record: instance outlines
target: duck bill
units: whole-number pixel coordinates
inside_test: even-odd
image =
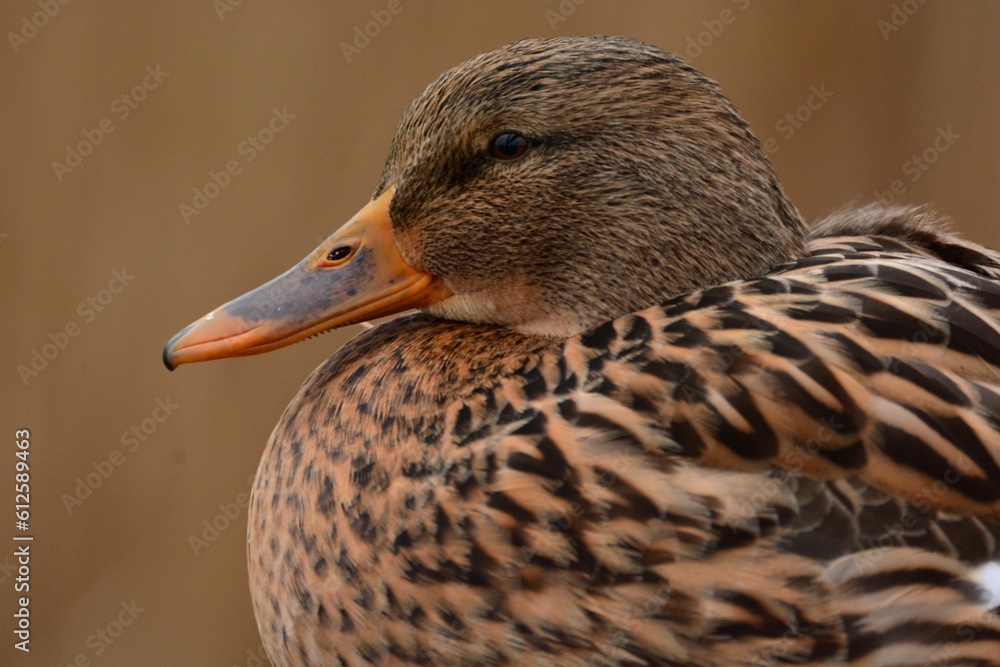
[[[284,347],[331,329],[378,318],[413,308],[421,308],[451,295],[440,278],[414,268],[404,261],[396,245],[390,224],[389,207],[394,188],[390,188],[360,211],[346,224],[290,270],[256,289],[221,306],[179,332],[167,343],[163,355],[164,364],[171,370],[182,364],[208,360],[257,354]]]

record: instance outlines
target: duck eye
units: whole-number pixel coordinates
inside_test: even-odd
[[[334,262],[342,260],[346,258],[351,254],[352,250],[351,246],[337,246],[331,250],[327,256],[327,261]]]
[[[525,137],[517,133],[507,132],[499,135],[494,139],[490,146],[489,152],[492,157],[498,160],[510,161],[519,158],[525,154],[528,148],[529,142]]]

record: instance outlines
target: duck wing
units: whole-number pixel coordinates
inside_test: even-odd
[[[510,605],[538,651],[600,641],[609,664],[743,664],[906,665],[934,660],[941,665],[1000,665],[1000,619],[990,612],[970,566],[998,556],[1000,492],[1000,255],[946,234],[922,213],[867,210],[833,218],[816,229],[807,255],[765,277],[707,289],[602,325],[564,344],[558,355],[543,355],[497,385],[486,402],[456,404],[451,419],[466,453],[445,486],[457,489],[442,504],[448,525],[463,526],[471,550],[465,555],[475,578],[501,588],[499,563],[522,563]],[[618,628],[602,640],[595,628]]]
[[[925,510],[929,508],[997,519],[1000,511],[1000,255],[933,229],[923,217],[853,215],[831,220],[816,231],[807,256],[763,278],[708,289],[596,329],[578,339],[581,346],[599,350],[607,367],[596,390],[654,416],[678,452],[712,466],[746,471],[770,466],[820,479],[854,478]],[[663,382],[650,384],[645,376],[654,376]]]
[[[417,316],[396,320],[357,337],[314,373],[285,413],[268,446],[251,503],[251,580],[262,631],[290,665],[339,655],[343,664],[582,665],[760,666],[765,665],[1000,665],[1000,624],[975,576],[975,565],[998,556],[1000,484],[1000,257],[947,234],[919,213],[865,210],[836,217],[817,228],[806,255],[763,277],[707,289],[610,322],[566,341],[548,341],[500,329]]]

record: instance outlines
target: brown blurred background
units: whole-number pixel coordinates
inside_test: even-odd
[[[848,203],[882,196],[937,206],[970,238],[1000,247],[1000,32],[1000,4],[989,2],[858,1],[833,3],[738,1],[612,4],[559,0],[495,4],[374,0],[347,3],[123,2],[96,3],[20,0],[2,3],[0,22],[7,43],[0,47],[0,163],[0,270],[3,337],[0,418],[0,665],[257,665],[260,647],[244,575],[246,511],[239,506],[272,427],[304,377],[356,330],[348,330],[265,356],[186,367],[170,375],[160,363],[161,348],[170,335],[214,307],[287,269],[365,203],[378,177],[396,121],[404,107],[436,74],[474,54],[526,36],[611,33],[632,36],[681,54],[722,84],[766,144],[793,200],[810,221]],[[14,430],[31,429],[31,655],[14,651]],[[221,189],[205,186],[231,160],[240,169]],[[255,147],[243,143],[269,125],[276,108],[283,116]],[[352,43],[368,23],[374,37]],[[208,203],[196,216],[179,208]],[[195,203],[195,189],[216,197]],[[224,529],[206,533],[206,520]]]

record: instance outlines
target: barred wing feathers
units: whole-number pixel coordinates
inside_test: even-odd
[[[588,613],[619,622],[625,642],[614,655],[641,664],[918,664],[1000,664],[1000,619],[985,610],[983,591],[971,580],[971,566],[1000,556],[1000,273],[998,254],[943,234],[858,224],[852,229],[833,221],[817,230],[808,256],[759,279],[716,287],[613,321],[566,343],[560,355],[543,357],[497,387],[495,404],[511,415],[504,433],[472,443],[468,466],[483,473],[484,493],[469,495],[467,509],[484,503],[487,512],[457,511],[452,521],[470,520],[483,563],[526,562],[521,583],[554,600],[552,606],[524,605],[532,628],[554,613],[563,632],[588,634]],[[469,432],[494,425],[496,415],[475,410]],[[568,621],[566,609],[584,610],[575,623]],[[488,537],[498,525],[506,532],[502,541]],[[554,592],[578,591],[572,604]],[[662,589],[663,607],[647,604]]]

